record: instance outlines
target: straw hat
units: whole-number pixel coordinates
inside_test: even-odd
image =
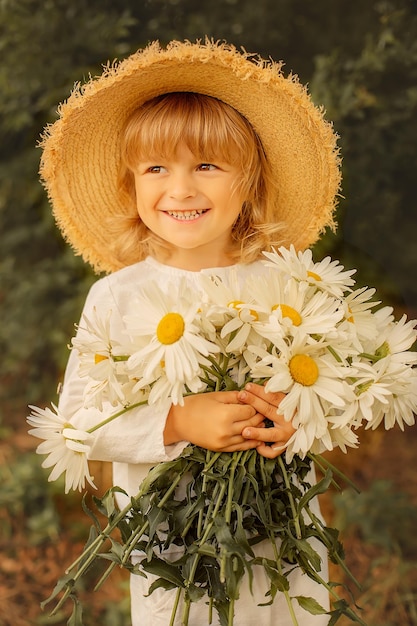
[[[327,226],[334,227],[333,214],[340,183],[339,160],[335,134],[330,124],[324,120],[323,111],[314,106],[306,90],[294,75],[284,77],[281,65],[237,50],[232,46],[207,40],[203,43],[172,42],[163,50],[157,41],[118,64],[107,65],[100,77],[92,78],[84,85],[77,84],[67,101],[60,105],[58,121],[46,128],[42,141],[41,178],[47,190],[58,226],[76,251],[98,271],[112,272],[120,268],[120,264],[110,251],[111,235],[106,225],[109,216],[126,214],[127,210],[120,202],[117,192],[117,178],[120,156],[120,134],[125,121],[138,106],[155,96],[170,92],[189,91],[213,96],[232,106],[248,119],[260,137],[278,185],[276,220],[285,224],[284,244],[293,243],[297,249],[305,249],[314,243]]]

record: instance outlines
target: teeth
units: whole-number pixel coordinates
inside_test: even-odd
[[[206,212],[202,208],[201,210],[183,211],[167,211],[168,214],[176,219],[183,220],[192,220]]]

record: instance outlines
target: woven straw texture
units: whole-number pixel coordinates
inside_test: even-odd
[[[304,249],[314,243],[327,226],[334,227],[333,215],[340,183],[339,157],[334,130],[324,118],[322,109],[314,106],[306,90],[294,75],[284,76],[280,64],[238,51],[232,46],[207,40],[205,43],[171,42],[164,50],[155,42],[118,64],[107,65],[101,76],[91,79],[84,85],[77,84],[67,101],[59,105],[59,120],[45,129],[42,139],[41,178],[47,190],[58,226],[77,254],[81,254],[97,271],[112,272],[121,268],[116,256],[109,252],[111,234],[106,226],[109,217],[126,214],[126,208],[120,204],[117,193],[117,175],[120,159],[120,134],[127,117],[144,102],[158,95],[175,91],[191,91],[216,97],[232,106],[248,119],[260,137],[277,182],[276,220],[285,224],[283,244],[293,243],[297,249]],[[138,243],[138,260],[143,256]]]

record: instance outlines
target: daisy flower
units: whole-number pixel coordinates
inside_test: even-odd
[[[268,378],[265,391],[282,392],[286,394],[279,407],[279,413],[297,429],[290,441],[291,445],[288,450],[289,457],[296,452],[303,456],[309,451],[315,439],[320,439],[324,437],[328,427],[326,415],[329,406],[343,408],[353,394],[344,379],[349,369],[336,362],[333,356],[319,344],[309,344],[303,337],[295,337],[291,345],[282,340],[278,350],[265,357],[252,369],[253,377]]]
[[[113,406],[126,403],[123,386],[129,381],[126,372],[126,363],[127,357],[123,355],[121,345],[110,338],[111,333],[110,326],[112,313],[110,309],[103,318],[94,307],[92,319],[84,315],[76,336],[72,340],[72,348],[78,351],[80,361],[79,368],[79,376],[89,378],[84,391],[85,407],[93,406],[101,410],[104,401],[108,401]]]
[[[317,440],[313,444],[310,452],[320,454],[324,449],[331,450],[337,447],[341,449],[345,453],[347,453],[347,448],[356,448],[359,444],[359,438],[350,425],[349,425],[338,428],[330,428],[327,432],[330,438],[330,444]]]
[[[417,371],[405,364],[388,357],[373,365],[374,376],[371,382],[362,382],[359,386],[359,390],[364,392],[359,395],[358,402],[362,400],[361,396],[371,394],[376,398],[376,402],[364,417],[368,423],[366,428],[376,429],[384,420],[384,427],[388,430],[398,423],[401,429],[404,430],[404,424],[413,425],[415,420],[414,415],[417,411]],[[382,393],[384,397],[382,399],[377,395]]]
[[[177,404],[184,405],[183,396],[189,393],[201,393],[206,390],[207,385],[200,379],[204,372],[200,371],[193,379],[187,379],[186,383],[180,380],[170,381],[167,376],[163,364],[160,364],[157,372],[153,372],[152,380],[148,381],[145,377],[135,381],[132,390],[136,402],[139,394],[143,394],[143,398],[146,399],[149,405],[163,404],[167,401]]]
[[[402,429],[404,424],[414,424],[414,413],[417,409],[417,371],[407,364],[388,356],[373,363],[363,361],[354,361],[351,366],[356,370],[351,383],[355,393],[355,398],[339,416],[331,418],[335,425],[341,425],[352,424],[358,426],[363,421],[367,422],[366,428],[374,429],[384,420],[386,429],[392,428],[397,422]]]
[[[311,249],[297,252],[292,244],[289,249],[282,247],[272,252],[263,252],[264,256],[269,260],[264,263],[271,267],[276,267],[286,274],[293,277],[299,281],[305,281],[330,294],[338,298],[340,297],[353,286],[355,282],[351,277],[357,270],[348,270],[344,271],[344,267],[336,260],[332,261],[330,256],[316,263],[313,261]]]
[[[269,276],[262,277],[254,283],[249,283],[256,298],[256,303],[260,302],[265,311],[269,309],[268,321],[253,322],[253,326],[257,333],[273,341],[273,337],[278,333],[279,336],[297,333],[322,336],[331,333],[336,333],[337,327],[344,314],[339,301],[325,293],[311,288],[305,283],[300,283],[291,277],[284,281],[282,275],[272,272]]]
[[[353,346],[360,351],[364,351],[363,342],[370,341],[374,341],[378,336],[378,328],[375,314],[371,309],[378,305],[379,301],[373,301],[370,299],[374,296],[376,289],[364,287],[354,291],[346,296],[342,302],[345,313],[345,320],[340,329],[347,333]]]
[[[129,357],[128,366],[131,375],[139,380],[144,379],[148,385],[155,381],[160,375],[162,368],[170,384],[182,383],[188,386],[201,371],[200,365],[209,363],[206,357],[219,351],[218,346],[202,336],[199,320],[200,299],[183,281],[179,286],[164,293],[155,285],[151,284],[144,287],[140,295],[134,304],[135,311],[124,318],[129,335],[135,340],[139,339],[144,345]]]
[[[215,325],[221,328],[220,339],[229,338],[225,349],[231,353],[242,353],[246,347],[248,343],[257,343],[261,341],[254,329],[253,323],[258,320],[259,314],[252,294],[246,284],[241,284],[235,272],[231,271],[227,281],[223,280],[216,276],[201,275],[200,283],[205,292],[209,302],[206,312]]]
[[[181,381],[170,381],[164,371],[152,385],[149,394],[148,401],[149,405],[163,403],[168,400],[174,404],[183,405],[184,403],[184,395],[191,393],[195,394],[204,392],[207,386],[207,385],[203,383],[200,377],[196,374],[193,379],[188,379],[185,383]]]
[[[83,490],[86,480],[92,487],[96,488],[90,475],[87,457],[90,447],[86,442],[90,435],[86,432],[74,428],[59,411],[56,406],[52,404],[53,411],[48,406],[44,409],[33,406],[28,407],[33,411],[27,418],[29,425],[35,427],[28,432],[34,436],[44,440],[37,448],[36,453],[48,455],[41,465],[45,468],[53,468],[48,480],[53,481],[65,473],[65,494],[71,489]]]
[[[412,364],[417,363],[417,352],[409,350],[417,339],[416,320],[410,320],[407,322],[406,314],[398,321],[379,325],[378,340],[379,345],[376,353],[379,357],[383,358],[389,355],[393,359],[398,362]]]
[[[401,379],[397,378],[393,384],[392,393],[388,406],[384,408],[383,417],[385,429],[393,428],[397,423],[402,431],[405,425],[411,426],[415,424],[415,416],[417,413],[417,371],[408,369],[403,372]],[[368,424],[367,428],[375,429],[380,424],[374,419]]]
[[[340,412],[336,415],[329,416],[329,420],[333,423],[335,427],[342,427],[350,424],[356,427],[360,425],[364,419],[368,423],[377,415],[382,413],[384,405],[388,405],[390,395],[389,382],[382,377],[375,365],[365,362],[354,361],[352,365],[354,375],[351,379],[351,388],[354,392],[353,396],[343,412]]]

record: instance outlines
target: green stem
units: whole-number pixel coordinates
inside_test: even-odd
[[[179,483],[185,474],[189,469],[193,463],[193,461],[189,461],[186,465],[184,469],[179,473],[173,482],[173,483],[167,491],[164,496],[157,505],[159,507],[157,508],[162,508],[168,499],[175,490],[177,487]]]
[[[228,488],[227,501],[226,505],[225,518],[227,524],[229,525],[231,520],[233,499],[234,493],[234,478],[237,466],[242,456],[243,452],[242,451],[234,453],[229,475]]]
[[[216,366],[215,370],[202,364],[200,364],[201,369],[208,374],[213,376],[214,375],[217,379],[221,379],[221,381],[223,377],[220,371],[219,372],[217,367]],[[214,385],[214,382],[210,377],[205,381],[210,383],[210,387]]]
[[[324,459],[319,455],[308,453],[307,456],[310,460],[314,462],[314,463],[322,473],[324,476],[326,473],[326,468],[329,469],[325,464],[320,462],[319,459],[324,462]],[[341,487],[332,477],[330,485],[331,484],[339,491],[341,491]]]
[[[341,601],[341,597],[337,593],[331,585],[329,585],[316,571],[315,575],[317,582],[326,588],[328,592],[332,597],[335,601]],[[368,626],[366,622],[364,622],[348,605],[344,610],[344,614],[349,617],[355,622],[361,624],[361,626]]]
[[[213,614],[213,599],[211,596],[209,599],[208,608],[209,606],[208,624],[210,625],[212,624]]]
[[[290,595],[288,590],[284,589],[283,592],[290,615],[292,620],[293,626],[299,626],[297,618],[295,614],[293,603]],[[282,562],[280,554],[279,554],[274,535],[268,532],[269,538],[272,545],[276,564],[279,572],[281,576],[283,575],[282,570]]]
[[[106,569],[104,573],[94,587],[93,591],[97,591],[99,590],[101,586],[110,575],[113,570],[116,566],[117,564],[116,562],[112,562]]]
[[[343,361],[339,354],[337,353],[331,345],[328,345],[327,348],[329,352],[330,352],[337,362],[342,363]]]
[[[323,466],[330,468],[333,473],[337,475],[352,488],[357,492],[355,493],[360,493],[359,488],[355,485],[351,479],[335,466],[326,458],[321,455],[317,455],[309,453],[306,456],[310,459],[316,464],[323,473],[326,473],[323,470]],[[333,481],[332,482],[340,491],[340,486]]]
[[[207,485],[208,478],[207,473],[208,468],[212,466],[212,465],[218,457],[220,453],[213,454],[213,458],[210,459],[212,452],[206,449],[206,455],[204,467],[204,471],[202,473],[203,478],[202,485],[202,496],[205,497]],[[202,531],[203,513],[204,509],[202,508],[199,512],[198,516],[197,529],[197,536],[200,536]]]
[[[359,356],[368,360],[369,360],[374,363],[378,362],[382,358],[380,355],[374,354],[364,353],[360,353]]]
[[[207,451],[209,454],[209,458],[211,455],[211,458],[208,463],[204,463],[204,469],[202,473],[206,476],[209,470],[210,470],[222,453],[221,452],[217,452],[213,454],[208,449]]]
[[[174,603],[173,608],[171,615],[171,620],[170,618],[169,626],[174,626],[176,616],[179,604],[179,602],[182,592],[182,587],[178,587]]]
[[[201,538],[198,542],[198,546],[201,547],[207,539],[211,531],[214,524],[214,520],[222,503],[224,494],[226,489],[226,483],[223,483],[220,488],[220,492],[217,499],[210,521],[207,523],[209,515],[207,512],[206,521],[204,525],[204,532]],[[193,583],[198,564],[201,555],[197,552],[194,556],[189,577],[185,582],[185,586],[188,587]],[[182,626],[187,626],[188,622],[191,600],[186,594],[182,619]],[[219,483],[215,484],[217,488]],[[214,500],[214,493],[213,495],[213,502]]]
[[[233,626],[234,622],[234,600],[232,597],[229,602],[228,621],[228,626]]]
[[[225,518],[225,522],[229,527],[231,522],[234,490],[234,478],[237,466],[242,457],[243,451],[233,453],[233,459],[230,470],[229,475],[227,497],[226,503]],[[221,548],[220,576],[220,582],[223,583],[226,581],[226,574],[225,576],[227,557],[228,559],[227,550]]]
[[[361,585],[347,566],[344,560],[337,552],[332,550],[331,547],[332,542],[328,540],[327,536],[322,527],[320,520],[314,514],[311,510],[309,506],[306,506],[305,509],[311,520],[316,530],[319,535],[322,542],[326,547],[333,560],[342,568],[345,573],[355,584],[360,590],[362,587]]]
[[[124,546],[124,552],[123,557],[121,563],[122,567],[128,561],[136,545],[138,540],[145,532],[149,526],[149,522],[148,520],[138,529],[140,530],[136,529],[127,542]]]
[[[203,545],[207,539],[214,524],[214,520],[217,514],[222,503],[223,498],[226,488],[226,483],[223,483],[220,488],[220,492],[210,520],[205,529],[205,531],[201,539],[198,543],[199,546]]]
[[[86,431],[86,432],[91,434],[100,428],[106,425],[119,417],[135,408],[148,404],[147,400],[142,401],[125,407],[121,410],[113,414],[104,420],[100,422]]]
[[[131,508],[131,504],[129,504],[113,518],[112,522],[107,524],[107,525],[94,540],[91,544],[87,546],[79,557],[66,569],[65,573],[68,574],[80,565],[79,568],[72,578],[71,585],[67,585],[63,595],[57,603],[50,615],[55,615],[62,606],[70,594],[73,586],[82,576],[97,556],[100,550],[102,545],[109,537],[118,525],[125,517]]]
[[[282,456],[278,456],[278,460],[281,470],[289,500],[293,518],[296,534],[297,540],[302,538],[300,523],[295,504],[292,492],[291,485]]]

